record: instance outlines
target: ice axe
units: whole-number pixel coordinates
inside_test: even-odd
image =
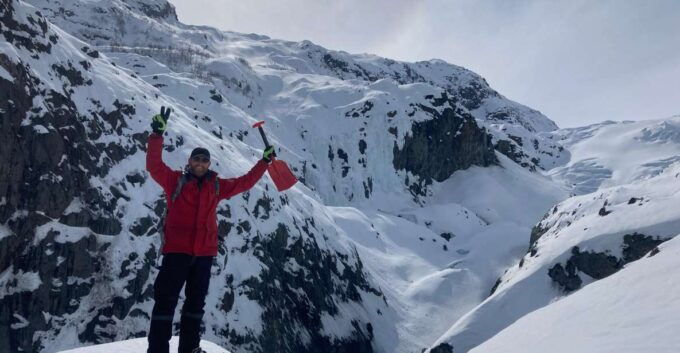
[[[283,191],[288,189],[294,185],[298,180],[290,170],[288,166],[284,161],[278,160],[272,155],[271,161],[267,169],[278,191]],[[253,128],[258,128],[266,148],[270,147],[269,143],[262,127],[265,122],[264,121],[260,121],[253,124]]]

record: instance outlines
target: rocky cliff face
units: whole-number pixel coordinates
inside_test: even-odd
[[[1,351],[39,351],[44,343],[33,339],[34,333],[51,328],[56,324],[49,319],[74,314],[84,296],[91,295],[90,289],[105,268],[101,256],[110,244],[94,234],[99,234],[104,238],[121,233],[121,224],[115,211],[117,202],[111,191],[92,184],[90,178],[104,177],[114,164],[137,152],[141,135],[125,136],[126,143],[95,143],[101,135],[120,136],[127,117],[134,113],[134,108],[122,103],[113,109],[101,107],[90,112],[95,118],[84,116],[74,104],[72,94],[75,89],[93,84],[87,78],[90,65],[88,59],[57,61],[45,66],[55,84],[36,74],[39,59],[49,57],[63,42],[59,35],[51,30],[46,20],[37,13],[30,13],[24,6],[11,1],[3,1],[0,11],[0,30],[5,41],[0,59],[0,67],[9,75],[0,79],[0,110],[2,117],[0,156],[2,163],[0,174],[0,188],[3,202],[0,206],[0,223],[5,225],[7,234],[0,237],[0,267],[7,282],[0,297]],[[49,224],[56,221],[72,227],[87,227],[92,230],[73,243],[63,243],[63,237],[74,236],[49,228]],[[29,64],[11,53],[16,49],[34,59]],[[69,208],[77,200],[86,207],[77,213],[70,212]],[[18,316],[27,321],[28,325],[15,325]],[[115,303],[125,312],[126,302]]]
[[[485,167],[498,164],[491,142],[491,136],[487,134],[485,129],[478,126],[474,118],[457,106],[454,100],[444,93],[437,100],[432,96],[426,96],[432,99],[432,108],[421,104],[417,108],[431,113],[435,119],[414,123],[401,148],[395,143],[393,150],[394,157],[393,162],[395,169],[404,170],[419,178],[414,182],[409,184],[408,177],[406,182],[413,196],[427,196],[427,187],[433,181],[442,182],[447,179],[457,170],[463,170],[475,165]],[[440,110],[435,109],[440,106]]]

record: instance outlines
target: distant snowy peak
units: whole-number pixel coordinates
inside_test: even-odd
[[[672,117],[668,119],[618,122],[608,121],[583,127],[557,130],[547,135],[549,139],[564,146],[570,152],[570,159],[563,165],[559,165],[549,172],[553,179],[563,183],[577,194],[595,192],[598,188],[625,184],[639,180],[644,180],[659,174],[676,162],[680,161],[680,117]]]
[[[174,22],[178,20],[175,7],[169,1],[163,0],[120,0],[129,8],[145,15],[151,18],[162,20],[166,20]],[[114,2],[110,0],[108,1]]]
[[[183,26],[178,21],[174,6],[165,0],[144,1],[140,0],[36,0],[27,2],[39,9],[42,14],[55,24],[67,32],[92,45],[107,45],[120,47],[170,48],[166,44],[178,39],[174,33],[178,30],[178,26]],[[207,47],[203,33],[187,48],[200,55],[207,55],[203,48]]]

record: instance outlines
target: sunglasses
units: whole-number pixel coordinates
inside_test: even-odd
[[[197,162],[207,163],[211,160],[209,158],[201,155],[199,155],[192,157],[191,160]]]

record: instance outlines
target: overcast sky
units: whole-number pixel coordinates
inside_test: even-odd
[[[479,1],[474,0],[169,0],[176,6],[179,18],[183,23],[208,25],[237,32],[264,34],[274,38],[298,41],[306,39],[330,49],[359,53],[371,53],[399,60],[414,61],[439,58],[475,71],[487,79],[493,88],[509,98],[539,110],[563,127],[579,126],[606,120],[634,120],[664,118],[680,113],[680,1],[662,0]]]

